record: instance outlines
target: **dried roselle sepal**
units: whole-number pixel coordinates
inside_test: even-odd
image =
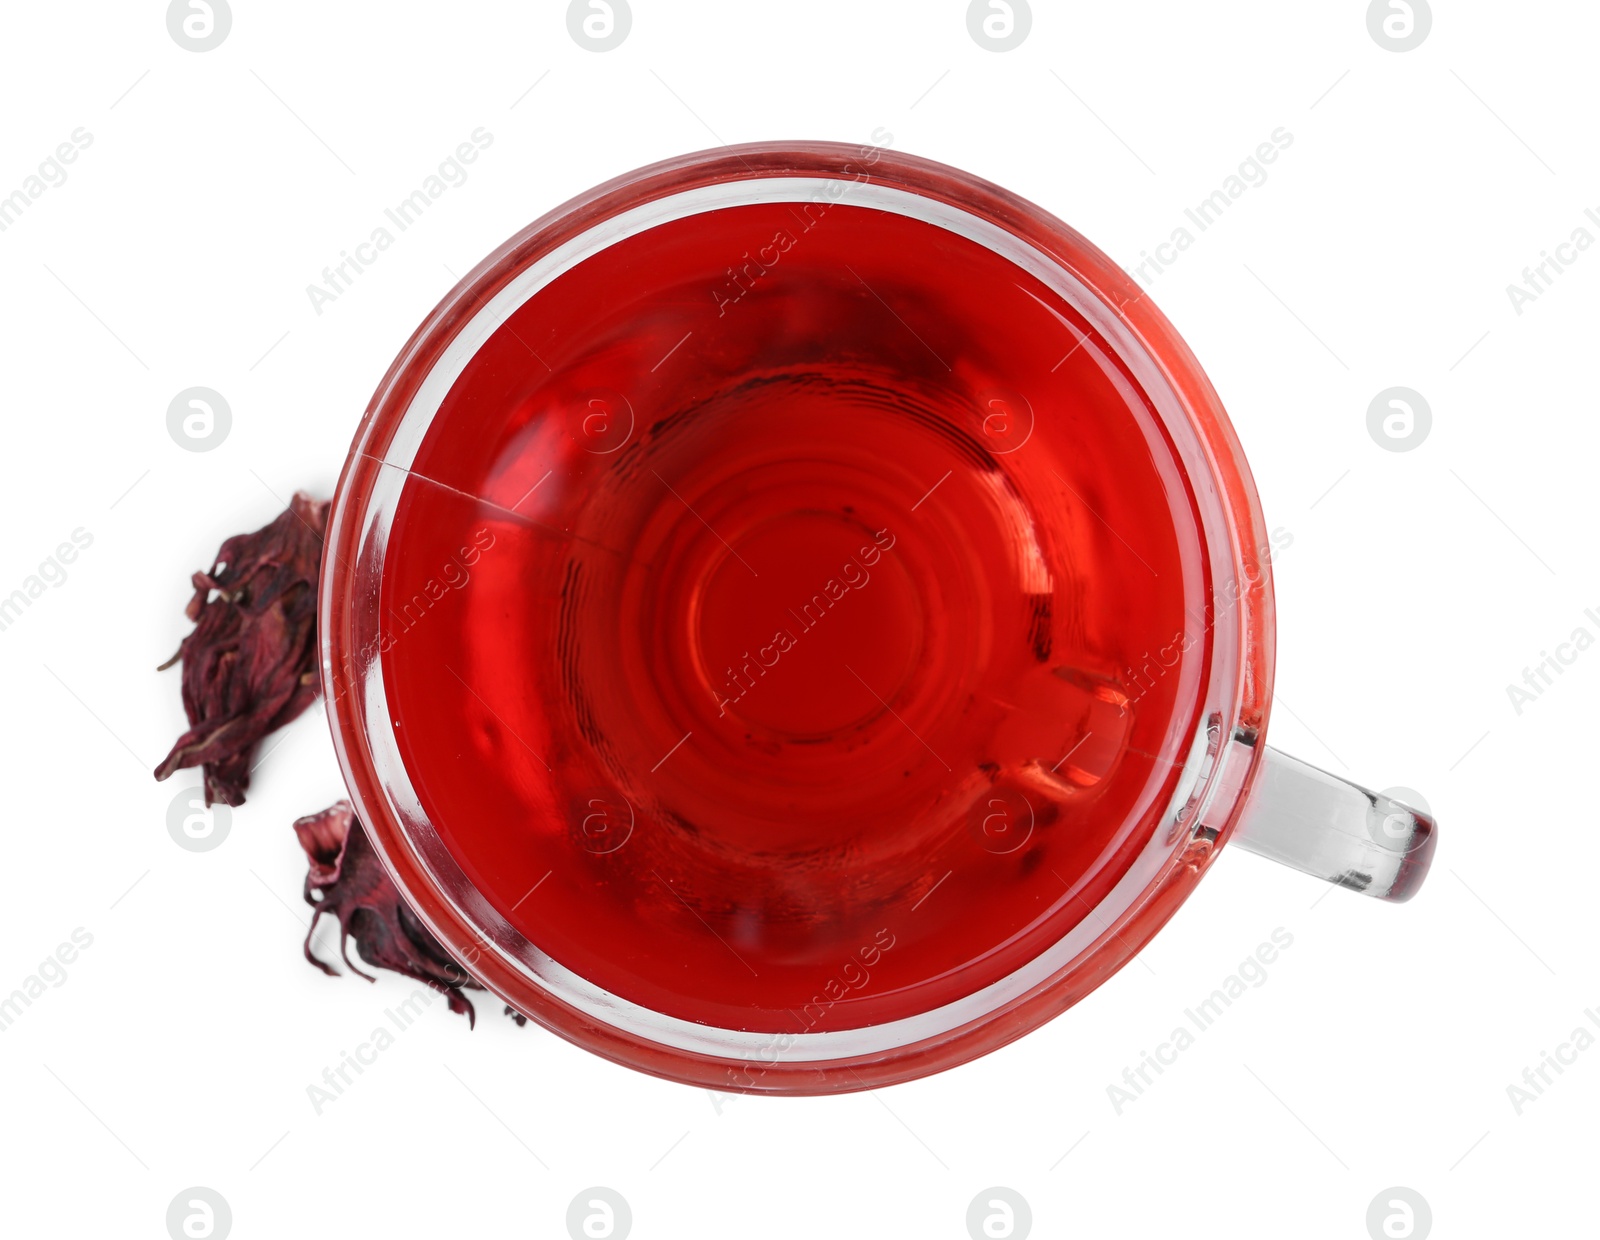
[[[316,623],[318,577],[329,504],[297,492],[286,511],[262,529],[225,540],[210,571],[193,574],[194,593],[185,610],[195,627],[163,669],[182,660],[182,698],[190,726],[154,773],[163,780],[181,768],[203,765],[205,803],[243,804],[256,747],[262,738],[296,718],[317,696]]]
[[[402,898],[375,853],[350,803],[342,800],[327,809],[298,819],[293,826],[310,863],[303,894],[315,913],[303,947],[307,960],[333,977],[338,973],[313,953],[312,936],[324,913],[339,920],[341,957],[355,974],[374,981],[348,958],[348,939],[354,938],[359,956],[369,965],[397,972],[445,994],[451,1011],[465,1014],[473,1025],[476,1011],[461,991],[481,988],[449,955]],[[506,1011],[522,1026],[526,1019],[507,1006]]]

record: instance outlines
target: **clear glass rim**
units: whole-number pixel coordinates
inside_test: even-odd
[[[759,144],[700,153],[646,168],[590,192],[530,225],[466,277],[414,335],[378,389],[347,460],[330,521],[322,584],[321,648],[330,722],[346,782],[383,862],[425,923],[473,974],[518,1010],[589,1049],[658,1075],[726,1088],[792,1093],[857,1088],[915,1076],[984,1052],[1053,1016],[1126,962],[1187,894],[1230,827],[1254,766],[1271,668],[1270,578],[1255,491],[1220,403],[1189,351],[1138,287],[1087,241],[1031,204],[953,168],[869,148],[811,143]],[[1188,476],[1211,484],[1196,487],[1212,598],[1237,598],[1230,618],[1211,624],[1196,728],[1173,745],[1185,769],[1162,822],[1097,911],[1016,972],[955,1002],[893,1022],[803,1035],[713,1028],[634,1005],[565,969],[517,932],[469,883],[420,806],[394,740],[371,621],[391,519],[410,465],[439,403],[482,342],[538,289],[600,249],[673,218],[750,202],[811,202],[819,192],[835,201],[907,214],[964,235],[1030,271],[1069,300],[1108,341],[1150,396]],[[1250,738],[1242,749],[1221,739]]]

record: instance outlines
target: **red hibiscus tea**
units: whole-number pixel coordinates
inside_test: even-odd
[[[603,248],[540,289],[484,340],[444,398],[405,477],[383,567],[383,685],[400,752],[422,808],[472,883],[502,917],[560,965],[619,998],[677,1017],[730,1029],[812,1033],[877,1024],[951,1002],[1005,977],[1088,916],[1172,801],[1180,772],[1166,756],[1196,728],[1205,617],[1185,610],[1204,573],[1189,484],[1134,372],[1074,306],[1021,266],[953,230],[851,200],[733,205],[660,224]]]

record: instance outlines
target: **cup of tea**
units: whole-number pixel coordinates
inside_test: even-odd
[[[906,1081],[990,1052],[1065,1010],[1129,961],[1169,918],[1229,842],[1382,900],[1406,900],[1424,878],[1436,836],[1429,816],[1266,747],[1273,678],[1272,544],[1238,440],[1197,360],[1141,289],[1091,243],[1037,206],[965,172],[872,145],[795,143],[731,146],[658,163],[600,186],[539,219],[482,262],[418,328],[376,390],[341,477],[324,551],[320,641],[333,737],[354,802],[385,865],[423,922],[473,975],[517,1011],[598,1054],[649,1073],[720,1090],[822,1094]]]

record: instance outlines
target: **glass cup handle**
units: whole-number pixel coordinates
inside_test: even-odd
[[[1396,902],[1408,900],[1422,886],[1437,843],[1437,827],[1430,816],[1402,803],[1325,772],[1266,745],[1251,794],[1230,840],[1246,850],[1375,898]]]

